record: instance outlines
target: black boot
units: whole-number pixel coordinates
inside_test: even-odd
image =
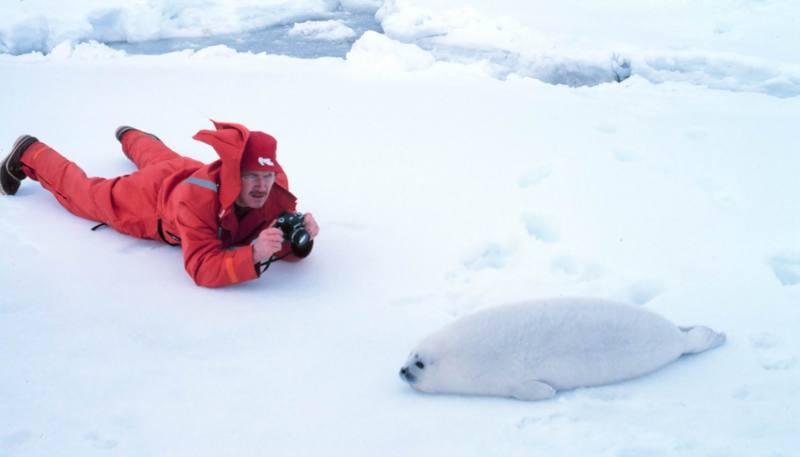
[[[117,128],[115,132],[115,136],[120,143],[122,142],[122,138],[125,133],[132,130],[135,131],[139,131],[148,135],[159,141],[161,141],[156,135],[146,132],[140,130],[130,126],[124,125]]]
[[[35,137],[28,135],[21,135],[15,142],[10,152],[0,164],[0,193],[7,195],[12,195],[16,194],[22,180],[26,178],[21,168],[22,167],[21,158],[23,153],[34,143],[38,141]]]

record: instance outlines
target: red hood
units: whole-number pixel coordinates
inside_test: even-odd
[[[209,144],[214,148],[221,160],[220,175],[219,201],[223,210],[229,209],[237,199],[241,190],[240,166],[245,147],[250,136],[250,131],[243,124],[220,122],[211,120],[217,131],[201,130],[194,135],[193,139]],[[281,169],[279,175],[284,174]]]

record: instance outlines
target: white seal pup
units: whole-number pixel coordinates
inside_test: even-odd
[[[501,306],[483,310],[457,320],[420,342],[400,371],[400,377],[421,392],[478,395],[508,396],[523,400],[539,400],[553,397],[558,390],[612,383],[640,376],[658,369],[686,354],[698,353],[722,345],[726,336],[703,326],[678,327],[659,315],[638,307],[591,298],[561,298]]]

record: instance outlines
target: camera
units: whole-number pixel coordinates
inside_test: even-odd
[[[305,228],[304,221],[304,214],[297,212],[293,213],[283,212],[276,220],[275,227],[279,228],[283,232],[284,240],[289,241],[291,246],[291,250],[293,254],[299,257],[305,257],[310,253],[313,242],[309,234]]]

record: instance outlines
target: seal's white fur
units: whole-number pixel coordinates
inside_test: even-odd
[[[725,336],[706,327],[678,327],[659,315],[641,308],[597,299],[550,299],[487,309],[459,319],[423,340],[411,354],[400,375],[416,389],[424,392],[508,396],[526,400],[537,400],[551,397],[559,390],[617,382],[649,373],[675,360],[684,354],[701,352],[723,344]]]

